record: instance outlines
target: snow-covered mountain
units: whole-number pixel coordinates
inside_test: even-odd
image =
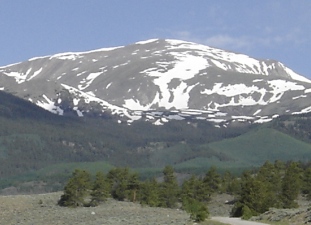
[[[288,68],[281,63],[273,60],[258,60],[242,54],[238,54],[194,43],[176,40],[169,40],[153,39],[126,46],[102,49],[86,52],[71,52],[35,58],[17,64],[0,67],[0,89],[28,100],[54,113],[61,114],[73,113],[79,116],[90,115],[103,115],[111,117],[119,121],[129,122],[141,119],[149,121],[155,124],[162,124],[173,119],[181,120],[188,119],[208,120],[217,123],[225,123],[238,120],[258,122],[269,121],[279,115],[288,114],[306,113],[311,111],[311,81]]]

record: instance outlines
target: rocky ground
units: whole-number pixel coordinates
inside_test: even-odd
[[[234,197],[232,195],[224,194],[214,195],[210,202],[208,206],[209,212],[210,212],[210,216],[216,216],[229,217],[233,206]]]
[[[253,217],[252,220],[257,221],[279,222],[283,222],[283,224],[296,225],[311,224],[311,202],[301,196],[298,200],[299,208],[291,209],[273,209],[273,208],[261,215],[256,217]]]
[[[118,202],[111,199],[97,207],[83,208],[68,208],[56,206],[57,201],[62,193],[57,193],[33,195],[0,196],[0,224],[13,225],[21,224],[26,225],[32,225],[36,224],[45,225],[99,225],[103,224],[108,225],[147,225],[164,225],[168,224],[172,225],[193,224],[189,219],[189,215],[182,210],[157,208],[143,207],[141,205],[128,202]]]
[[[107,225],[164,225],[168,224],[173,225],[191,225],[195,224],[189,218],[189,214],[181,210],[177,209],[153,208],[129,202],[118,202],[111,199],[97,207],[81,208],[67,208],[58,206],[57,202],[62,193],[61,191],[56,193],[25,195],[18,195],[0,196],[0,224],[13,225],[38,225]],[[287,221],[284,224],[296,225],[311,224],[311,208],[308,201],[300,200],[300,207],[297,209],[273,209],[257,217],[252,220],[261,220],[274,222],[281,221]],[[216,216],[229,217],[231,209],[233,197],[229,195],[223,194],[214,197],[208,206],[211,216]],[[204,224],[214,224],[212,222]]]

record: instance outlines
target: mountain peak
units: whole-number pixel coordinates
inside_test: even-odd
[[[90,114],[115,118],[120,121],[132,121],[140,119],[148,120],[156,124],[160,124],[173,119],[201,119],[219,123],[226,123],[237,120],[261,122],[270,120],[279,115],[286,114],[303,113],[311,111],[311,104],[307,100],[311,92],[311,81],[288,68],[281,63],[273,60],[259,60],[243,54],[239,54],[191,42],[171,39],[151,39],[144,41],[140,41],[131,45],[100,49],[84,52],[68,52],[50,56],[33,58],[25,62],[0,68],[1,89],[13,93],[55,113],[62,114],[72,113],[82,116]]]

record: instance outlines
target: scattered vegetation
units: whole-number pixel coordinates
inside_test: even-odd
[[[294,162],[285,163],[277,160],[273,164],[268,161],[255,171],[246,171],[239,177],[234,177],[228,172],[220,174],[215,167],[211,167],[203,176],[199,176],[193,175],[184,180],[179,186],[177,180],[173,167],[167,165],[163,170],[163,175],[161,179],[156,180],[155,178],[143,181],[138,179],[139,175],[126,168],[115,168],[111,170],[105,175],[100,172],[97,173],[94,180],[92,181],[88,172],[80,170],[76,170],[68,181],[64,189],[64,194],[60,197],[59,205],[72,207],[87,206],[96,206],[110,197],[120,201],[126,201],[135,202],[153,207],[176,208],[181,208],[189,213],[192,220],[198,222],[205,221],[209,214],[208,208],[208,204],[213,194],[226,193],[231,194],[235,196],[235,202],[232,211],[232,216],[247,219],[265,212],[272,208],[294,208],[298,207],[296,200],[300,194],[306,195],[309,199],[311,194],[310,168],[309,164]]]
[[[100,172],[97,173],[93,182],[90,178],[91,174],[84,170],[75,170],[70,178],[64,188],[64,192],[58,203],[60,206],[73,207],[80,207],[97,206],[102,202],[106,201],[109,196],[119,201],[127,201],[136,202],[153,207],[177,208],[179,203],[181,203],[184,210],[190,213],[192,219],[197,222],[204,221],[208,216],[208,210],[206,204],[209,201],[194,193],[190,193],[192,189],[188,189],[189,186],[193,188],[196,185],[202,186],[202,191],[210,197],[209,189],[204,189],[204,187],[210,186],[210,182],[203,182],[203,179],[193,178],[187,181],[188,185],[179,186],[175,175],[174,174],[174,169],[170,166],[166,166],[163,170],[163,181],[159,182],[154,179],[145,181],[140,181],[138,178],[138,174],[131,171],[127,168],[115,168],[111,170],[105,175]],[[197,184],[193,184],[194,180]]]

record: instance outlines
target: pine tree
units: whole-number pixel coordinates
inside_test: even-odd
[[[163,171],[164,179],[163,183],[160,186],[160,206],[163,207],[171,208],[175,207],[178,200],[179,192],[179,188],[176,177],[175,177],[174,173],[174,169],[170,166],[166,166]]]
[[[202,180],[197,177],[194,175],[187,180],[183,182],[181,190],[181,198],[184,199],[194,199],[199,201],[202,202],[206,200],[206,191],[204,186]]]
[[[134,174],[129,174],[128,182],[127,193],[127,199],[131,200],[132,202],[136,202],[137,197],[137,193],[140,187],[140,182],[138,178],[138,174],[136,173],[132,173]]]
[[[101,172],[97,172],[95,178],[95,180],[93,184],[91,195],[91,201],[90,205],[92,206],[96,206],[101,202],[106,201],[109,195],[109,186],[108,182],[105,178],[104,174]]]
[[[111,193],[112,197],[120,201],[125,201],[123,200],[127,199],[131,201],[136,201],[137,192],[140,186],[140,183],[138,178],[138,174],[134,173],[131,173],[128,168],[117,168],[110,170],[107,175],[111,188]]]
[[[83,206],[85,203],[84,198],[88,195],[88,191],[91,187],[91,179],[90,175],[87,171],[81,170],[76,169],[73,173],[72,176],[64,188],[64,193],[61,197],[58,203],[59,205],[63,206],[72,207]]]
[[[281,204],[281,194],[282,190],[281,177],[281,172],[279,168],[278,170],[278,167],[267,161],[268,162],[265,162],[263,166],[261,166],[257,174],[256,180],[257,179],[264,183],[267,187],[267,194],[266,192],[267,199],[267,203],[269,207],[274,207],[279,208]]]
[[[155,179],[151,179],[153,180],[143,182],[140,189],[139,194],[140,203],[144,205],[149,205],[147,206],[155,207],[159,206],[160,202],[159,197],[159,185]]]
[[[111,186],[111,194],[113,198],[118,200],[120,201],[124,201],[126,198],[127,194],[126,192],[128,187],[128,183],[129,169],[127,168],[114,168],[108,172],[107,177]]]
[[[257,215],[266,211],[269,209],[268,187],[265,183],[258,179],[257,179],[247,172],[245,172],[242,177],[241,186],[241,193],[239,199],[236,203],[232,211],[232,215],[240,217],[241,216]],[[243,214],[247,213],[247,215]]]
[[[232,194],[233,189],[232,189],[231,185],[234,179],[234,176],[228,171],[226,171],[221,178],[221,184],[220,191],[223,193],[228,193]]]
[[[210,200],[211,195],[216,192],[220,190],[221,184],[221,176],[217,173],[216,168],[214,166],[210,168],[203,179],[203,185],[206,192],[205,194],[206,198],[205,200]]]
[[[285,174],[282,180],[282,189],[281,198],[283,206],[283,208],[294,208],[298,207],[298,205],[295,200],[296,200],[300,192],[301,182],[301,170],[296,162],[291,162],[288,166],[285,172]]]

